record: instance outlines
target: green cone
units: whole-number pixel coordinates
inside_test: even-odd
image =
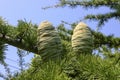
[[[55,29],[50,22],[46,21],[43,22],[39,25],[37,33],[39,34],[37,34],[38,36],[38,51],[40,52],[37,52],[41,55],[42,59],[47,60],[45,59],[50,59],[58,57],[62,56],[61,55],[62,47],[60,38],[58,34]]]
[[[93,45],[93,41],[91,32],[89,28],[85,23],[81,22],[75,27],[75,28],[73,32],[72,39],[72,47],[75,53],[76,52],[77,54],[86,53],[92,53]]]

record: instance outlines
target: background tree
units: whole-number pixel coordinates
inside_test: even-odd
[[[77,80],[82,79],[101,79],[105,80],[109,79],[114,80],[119,80],[120,68],[118,67],[120,66],[119,59],[120,56],[119,56],[120,38],[117,38],[111,35],[110,36],[106,36],[103,34],[99,32],[94,32],[96,31],[92,30],[92,34],[94,37],[94,50],[99,50],[99,53],[103,53],[102,58],[98,55],[87,55],[81,54],[78,59],[75,59],[71,54],[73,54],[74,53],[69,51],[71,51],[71,42],[70,44],[71,37],[73,33],[73,30],[77,24],[78,23],[72,23],[74,24],[70,24],[71,28],[72,29],[66,29],[63,23],[57,27],[57,30],[61,38],[63,46],[63,49],[68,55],[59,62],[56,63],[52,61],[48,61],[48,62],[41,65],[39,58],[38,56],[37,59],[33,60],[32,65],[28,70],[20,72],[22,73],[17,76],[18,77],[12,77],[17,80],[26,79],[34,79],[53,80],[68,80],[73,79]],[[0,42],[2,42],[1,46],[5,44],[6,43],[25,50],[36,54],[38,53],[37,44],[37,33],[36,35],[37,29],[37,25],[35,25],[30,22],[22,21],[23,20],[18,21],[18,23],[17,27],[12,26],[7,23],[2,19],[1,18],[1,23],[0,30],[1,28],[0,35]],[[83,6],[87,8],[105,6],[111,7],[110,8],[116,10],[113,12],[111,12],[107,14],[91,15],[86,16],[85,19],[92,19],[99,20],[99,26],[109,19],[114,17],[117,19],[119,19],[119,10],[118,6],[120,5],[120,2],[116,0],[110,0],[109,2],[106,0],[97,0],[83,1],[77,2],[79,1],[74,1],[60,0],[61,3],[57,6],[63,6],[68,5],[72,7]],[[112,53],[111,48],[114,48],[115,51]],[[36,71],[36,68],[38,68],[37,71],[34,72],[34,68]],[[34,67],[36,65],[39,67]],[[3,52],[2,48],[1,51]],[[1,55],[3,56],[2,52]],[[3,60],[2,56],[1,59]]]

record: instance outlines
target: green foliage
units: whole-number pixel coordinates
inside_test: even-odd
[[[12,78],[15,80],[39,80],[37,79],[42,80],[70,80],[65,73],[62,72],[61,69],[64,64],[64,61],[58,62],[54,62],[53,60],[49,60],[49,61],[45,63],[39,64],[39,67],[35,67],[35,66],[30,68],[29,70],[25,71],[23,71],[18,77]],[[39,61],[36,63],[41,63]],[[37,69],[35,72],[34,70],[37,68]]]
[[[4,43],[0,42],[0,64],[4,64],[5,54],[5,50],[7,50],[7,47]]]
[[[82,79],[92,79],[96,78],[101,79],[109,79],[109,78],[118,80],[117,79],[119,76],[119,56],[118,54],[120,53],[114,53],[115,57],[111,58],[109,58],[105,55],[104,59],[101,58],[93,55],[78,55],[72,55],[75,54],[70,52],[72,52],[71,43],[71,36],[73,35],[73,31],[75,24],[71,26],[72,28],[67,30],[63,24],[59,26],[58,26],[57,30],[59,34],[62,44],[63,50],[62,54],[63,52],[65,54],[62,60],[58,62],[56,61],[50,61],[43,63],[40,56],[34,58],[29,69],[24,71],[24,70],[14,78],[17,80],[30,79],[35,79],[48,80],[52,79],[54,80],[58,79],[59,80]],[[37,30],[37,28],[32,26],[33,25],[29,23],[29,26],[26,26],[28,23],[21,21],[20,21],[18,25],[20,26],[16,27],[10,27],[9,34],[8,33],[4,36],[10,41],[11,39],[16,41],[17,39],[16,47],[19,46],[18,43],[22,44],[24,41],[24,46],[22,46],[22,49],[28,50],[24,48],[27,44],[27,48],[33,49],[35,48],[30,48],[36,46],[37,39],[33,39],[32,37],[37,37],[37,34],[35,34]],[[119,48],[119,41],[120,39],[113,36],[106,36],[99,32],[92,31],[92,33],[94,37],[94,47],[95,49],[100,47],[100,49],[102,45],[106,45],[109,48],[115,48],[115,49]],[[101,53],[107,53],[109,52],[105,52],[105,48]],[[77,59],[75,58],[75,62],[74,60],[74,57],[78,56],[77,57]],[[13,33],[17,34],[14,37]],[[4,39],[1,35],[1,40]],[[23,25],[27,27],[23,28]],[[73,56],[73,58],[70,56],[71,55]],[[9,38],[7,37],[5,36],[9,36]],[[111,54],[111,50],[109,53]],[[93,73],[90,72],[94,71],[93,72]],[[113,62],[110,61],[112,60]],[[111,70],[114,69],[116,70]],[[30,28],[30,32],[29,30]],[[30,33],[31,31],[31,35]],[[29,38],[26,38],[27,37]],[[107,73],[104,73],[105,72]],[[54,75],[56,76],[53,76]]]
[[[68,54],[66,55],[65,55],[61,61],[57,61],[50,60],[47,62],[45,62],[43,63],[40,56],[36,56],[36,57],[32,59],[32,61],[31,65],[29,69],[22,72],[22,73],[15,77],[12,78],[15,80],[49,80],[118,80],[120,79],[119,75],[120,73],[120,69],[119,52],[117,52],[113,54],[112,51],[109,51],[110,49],[109,45],[106,45],[106,47],[104,47],[101,45],[101,48],[99,44],[98,48],[99,46],[100,48],[98,49],[102,49],[98,52],[103,53],[102,55],[103,57],[92,55],[87,54],[73,55],[76,53],[72,52],[71,44],[68,38],[68,40],[67,40],[63,37],[61,37],[62,41],[63,48],[64,53]],[[97,33],[99,34],[95,36],[96,41],[98,38],[98,42],[100,42],[98,37],[101,37],[104,41],[104,37],[106,39],[112,40],[113,36],[109,37],[109,36],[107,37],[100,33]],[[63,25],[62,24],[61,28],[57,28],[64,34],[59,36],[63,36],[67,34],[65,33],[66,31]],[[70,36],[72,33],[66,33]],[[111,58],[109,55],[115,55]],[[110,54],[108,55],[106,53]],[[94,31],[93,33],[95,34]],[[115,51],[117,51],[116,49]]]
[[[117,65],[120,64],[120,62],[118,62],[118,64],[114,64],[114,61],[112,61],[113,59],[108,58],[102,59],[102,58],[98,56],[92,55],[86,54],[88,55],[82,54],[80,54],[79,57],[76,58],[75,56],[71,56],[71,58],[65,58],[59,62],[55,62],[50,60],[48,62],[44,63],[40,63],[39,59],[41,58],[36,58],[39,60],[36,62],[41,64],[38,64],[38,67],[31,67],[27,70],[22,72],[19,76],[14,78],[14,80],[39,80],[37,79],[42,80],[119,80],[120,78],[119,76],[120,72],[120,65]],[[35,72],[34,70],[37,68],[37,69]],[[69,54],[73,54],[75,53],[71,53]]]
[[[0,77],[4,79],[5,80],[10,80],[14,77],[17,77],[20,73],[21,75],[21,72],[25,70],[27,68],[26,64],[28,63],[25,63],[24,58],[28,53],[28,51],[26,54],[26,51],[19,49],[17,51],[18,58],[19,56],[18,62],[18,66],[20,67],[16,67],[12,65],[10,65],[5,62],[2,64],[3,67],[5,71],[5,74],[2,74],[4,73],[0,71]],[[17,69],[17,71],[13,72],[10,67]],[[7,59],[12,61],[12,59],[7,58]],[[2,60],[1,59],[1,61],[2,61]]]
[[[25,66],[25,62],[24,59],[25,55],[26,55],[24,50],[18,49],[17,50],[17,54],[19,58],[18,63],[19,63],[20,71],[23,71],[25,67],[23,66]]]
[[[32,52],[37,52],[37,33],[36,35],[37,29],[37,25],[35,24],[33,25],[30,21],[29,23],[25,21],[21,20],[18,21],[18,26],[16,27],[10,25],[5,21],[1,18],[0,29],[0,39],[1,41],[10,45],[12,45],[25,50]]]
[[[109,12],[105,14],[101,14],[93,15],[91,14],[86,16],[85,19],[90,19],[99,21],[98,27],[99,26],[100,28],[101,25],[105,25],[103,24],[109,20],[109,19],[114,18],[117,20],[119,20],[120,18],[120,12],[119,14],[120,8],[120,1],[118,0],[74,0],[76,1],[72,0],[60,0],[60,6],[64,6],[68,5],[73,8],[79,6],[83,6],[85,8],[96,8],[104,6],[109,8],[113,11],[111,12]]]
[[[5,48],[4,45],[6,43],[25,50],[28,51],[38,54],[38,51],[40,54],[45,53],[44,56],[45,57],[49,58],[49,56],[54,55],[55,55],[51,48],[49,48],[55,44],[56,43],[52,43],[58,40],[63,48],[62,51],[60,50],[63,55],[62,59],[58,60],[60,59],[49,60],[45,62],[43,61],[42,60],[41,56],[35,56],[32,60],[30,68],[27,70],[23,70],[22,55],[18,54],[20,58],[21,71],[22,71],[20,74],[16,73],[15,76],[9,75],[11,74],[9,69],[6,64],[4,64],[7,74],[8,72],[7,77],[1,74],[0,75],[2,77],[7,80],[7,79],[20,80],[120,80],[120,50],[119,52],[120,44],[120,38],[115,38],[113,35],[107,36],[99,32],[96,32],[92,30],[92,34],[94,38],[93,40],[94,42],[94,50],[98,50],[98,55],[94,55],[84,54],[76,55],[73,51],[71,43],[71,39],[73,34],[73,31],[77,23],[71,24],[70,23],[71,29],[66,29],[64,24],[60,24],[57,28],[58,34],[57,33],[53,31],[53,35],[51,31],[49,35],[55,36],[54,37],[59,34],[60,38],[56,40],[51,42],[50,37],[47,41],[47,39],[41,40],[43,36],[46,37],[45,33],[41,38],[41,33],[42,32],[47,32],[47,37],[49,32],[47,31],[51,30],[49,28],[44,30],[38,30],[38,34],[40,34],[40,35],[37,35],[37,25],[33,25],[30,21],[29,23],[25,21],[21,20],[18,21],[18,25],[15,27],[10,25],[5,21],[1,18],[0,19],[0,61],[4,62],[3,61],[4,57],[4,52]],[[82,6],[86,8],[97,8],[103,6],[109,7],[109,8],[114,11],[109,13],[104,14],[92,15],[88,15],[84,18],[86,19],[90,19],[97,20],[99,21],[99,27],[110,19],[113,18],[119,19],[120,17],[120,12],[119,14],[120,8],[120,1],[118,0],[74,0],[76,1],[70,0],[60,0],[61,4],[54,6],[56,7],[63,6],[67,5],[73,8],[78,6]],[[52,25],[48,25],[44,27],[46,27],[50,27]],[[37,38],[39,38],[39,40],[37,43]],[[79,41],[83,42],[83,39]],[[88,50],[84,49],[84,52]],[[57,47],[52,47],[53,49]],[[92,53],[88,51],[88,53],[90,53],[91,54]],[[44,47],[44,49],[40,48]],[[53,36],[52,39],[54,39]],[[44,41],[45,45],[43,43]],[[42,47],[41,45],[42,42]]]
[[[64,57],[68,55],[68,53],[72,51],[71,39],[73,31],[70,29],[66,29],[64,25],[65,24],[60,24],[59,26],[58,24],[57,30],[61,40],[62,46],[63,48],[62,53]]]
[[[29,23],[25,21],[19,20],[18,22],[18,26],[15,27],[7,24],[6,25],[3,19],[3,21],[4,25],[5,25],[10,29],[7,29],[8,31],[3,31],[6,30],[6,29],[2,29],[3,27],[3,25],[1,26],[0,27],[1,30],[4,30],[1,32],[7,32],[6,34],[2,34],[0,31],[0,39],[1,41],[10,45],[12,45],[21,49],[23,49],[27,51],[32,52],[37,54],[38,53],[37,44],[37,33],[36,35],[37,30],[37,26],[36,24],[32,24],[30,21]],[[107,45],[113,48],[114,47],[118,48],[119,47],[120,39],[120,38],[116,38],[113,36],[106,36],[103,34],[99,32],[94,32],[96,31],[92,30],[92,34],[94,38],[94,48],[97,48],[103,45]],[[73,29],[74,29],[77,23],[74,23],[70,25],[71,28],[70,29],[66,29],[64,24],[60,24],[57,28],[58,33],[61,39],[66,42],[70,42],[71,41],[71,37],[73,33]]]
[[[94,47],[95,49],[101,47],[103,45],[105,45],[111,48],[116,48],[116,49],[120,48],[120,44],[119,46],[120,42],[120,38],[118,37],[114,37],[114,35],[109,35],[107,36],[99,32],[92,31],[92,33],[94,36],[93,35],[94,39]]]
[[[9,32],[9,26],[7,22],[1,17],[0,18],[0,31],[3,37],[5,37],[5,34],[6,36]]]
[[[36,35],[37,28],[36,30],[37,26],[38,25],[33,25],[31,22],[27,23],[27,22],[22,20],[18,20],[18,24],[16,30],[17,31],[16,38],[17,38],[21,41],[19,42],[23,41],[24,44],[26,44],[26,46],[31,46],[32,48],[37,41],[36,38],[37,40],[37,33]]]
[[[65,24],[61,24],[59,25],[58,25],[57,29],[58,33],[62,40],[69,41],[70,43],[71,39],[71,37],[72,33],[74,32],[69,29],[66,29],[64,25]]]
[[[10,80],[8,79],[12,78],[12,73],[9,67],[7,66],[9,65],[4,62],[3,64],[2,64],[5,70],[5,76],[1,71],[0,73],[0,77],[4,79],[5,80]]]
[[[75,78],[75,80],[97,80],[95,79],[100,80],[110,80],[108,79],[113,80],[119,80],[119,76],[120,72],[118,70],[120,69],[117,65],[117,68],[116,65],[114,65],[108,61],[100,58],[101,57],[97,57],[89,55],[80,55],[80,57],[76,60],[71,61],[70,65],[67,66],[68,69],[70,68],[70,69],[72,68],[72,70],[69,71],[69,70],[68,70],[69,72],[67,72],[69,76],[70,74],[72,78]],[[69,73],[70,71],[71,73]]]
[[[94,49],[96,49],[102,46],[102,45],[105,45],[111,48],[116,48],[117,49],[117,48],[120,48],[120,45],[119,44],[120,44],[120,38],[119,37],[114,37],[114,35],[109,35],[107,36],[101,33],[101,32],[96,32],[97,31],[91,30],[92,33],[92,36],[93,36],[93,43],[95,44],[93,45]],[[69,44],[71,40],[71,37],[72,37],[74,28],[77,26],[77,23],[72,23],[72,24],[70,24],[66,22],[63,22],[64,24],[60,24],[57,29],[58,30],[58,32],[62,40],[67,41]],[[69,24],[70,29],[66,29],[65,25],[64,24]],[[62,27],[62,28],[61,27]]]

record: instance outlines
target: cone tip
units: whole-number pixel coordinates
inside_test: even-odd
[[[85,22],[82,22],[78,23],[78,27],[79,26],[87,27],[87,24],[83,23]]]
[[[47,21],[42,21],[39,26],[38,29],[49,27],[52,27],[52,25],[49,21],[45,20]]]

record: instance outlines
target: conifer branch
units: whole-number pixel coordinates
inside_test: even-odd
[[[114,18],[117,20],[120,20],[120,12],[119,14],[120,10],[120,1],[118,0],[74,0],[76,1],[72,0],[60,0],[61,7],[62,6],[69,6],[73,8],[79,6],[81,6],[85,8],[96,8],[100,7],[105,6],[111,9],[112,10],[114,11],[112,12],[110,12],[106,14],[91,15],[89,15],[85,16],[85,19],[90,19],[99,21],[98,26],[99,28],[101,25],[105,25],[103,24],[109,20],[109,19]]]
[[[60,0],[61,2],[62,7],[63,6],[68,5],[72,7],[81,6],[82,6],[86,8],[92,7],[96,8],[102,6],[112,6],[119,5],[120,3],[120,1],[116,0],[89,0],[91,1],[83,0],[79,1],[81,0],[74,0],[76,1],[72,0]]]
[[[101,45],[105,45],[111,48],[120,48],[120,38],[116,37],[115,37],[112,35],[107,36],[99,32],[92,31],[92,33],[94,37],[94,48],[97,48],[103,46]]]
[[[31,46],[27,46],[22,42],[21,42],[17,39],[12,39],[11,37],[7,36],[2,37],[4,36],[0,33],[0,41],[1,41],[8,44],[16,47],[30,52],[37,53],[37,47],[33,46],[35,47]]]
[[[85,19],[96,20],[98,20],[99,21],[98,26],[105,25],[103,24],[109,20],[109,19],[113,18],[120,19],[120,13],[116,12],[112,12],[104,14],[93,15],[89,15],[85,16]]]

